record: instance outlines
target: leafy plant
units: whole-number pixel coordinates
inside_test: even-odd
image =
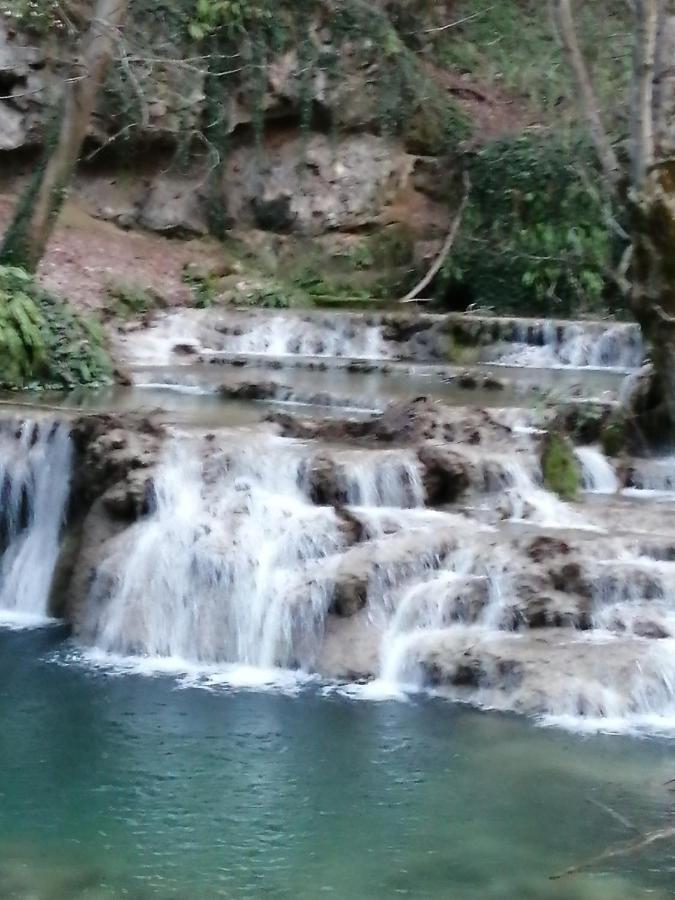
[[[139,316],[166,305],[162,297],[153,290],[132,283],[120,282],[115,282],[108,285],[107,292],[110,303],[110,312],[122,318]]]
[[[112,366],[104,345],[103,335],[97,324],[76,315],[67,304],[41,290],[27,273],[17,268],[0,266],[0,384],[6,388],[42,387],[67,388],[80,384],[108,382],[112,377]]]
[[[66,26],[66,21],[60,0],[0,0],[0,16],[9,24],[40,35],[45,35],[54,30],[63,30]]]
[[[561,315],[603,311],[608,300],[606,277],[617,249],[617,242],[607,224],[611,210],[595,176],[595,157],[590,146],[579,140],[570,141],[548,132],[503,139],[481,149],[470,162],[472,190],[460,236],[437,287],[439,296],[460,285],[476,304],[503,312]]]

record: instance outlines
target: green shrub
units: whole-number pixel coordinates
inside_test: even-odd
[[[156,309],[165,307],[166,303],[158,293],[152,290],[132,283],[120,282],[111,282],[107,288],[109,303],[109,312],[121,318],[128,318],[142,315]]]
[[[54,30],[63,30],[66,26],[67,17],[59,0],[0,0],[0,19],[4,19],[7,23],[39,35],[45,35]]]
[[[611,301],[605,280],[618,246],[607,224],[607,202],[599,183],[593,151],[584,140],[571,141],[549,132],[502,139],[483,148],[470,160],[471,194],[459,237],[437,287],[437,296],[442,296],[451,285],[462,285],[475,303],[505,313],[563,316],[603,311]]]
[[[61,389],[83,384],[107,382],[112,379],[112,366],[104,345],[103,333],[96,324],[75,314],[67,304],[40,289],[29,275],[20,269],[0,266],[0,385],[8,389],[49,387]]]

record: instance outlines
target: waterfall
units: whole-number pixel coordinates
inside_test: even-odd
[[[310,357],[379,360],[395,358],[400,348],[386,340],[381,323],[356,315],[278,313],[263,315],[255,312],[235,311],[225,314],[217,310],[178,310],[158,316],[148,328],[122,332],[116,339],[118,351],[129,364],[137,366],[162,366],[194,362],[196,353],[214,357],[223,356]],[[173,353],[178,346],[181,352]]]
[[[347,316],[306,316],[278,314],[261,319],[249,319],[224,338],[217,349],[235,354],[266,355],[281,357],[289,355],[346,358],[379,359],[388,358],[392,355],[389,351],[383,338],[381,326]]]
[[[342,453],[339,458],[342,469],[342,476],[347,504],[351,506],[372,507],[412,508],[424,506],[425,493],[419,460],[414,452],[393,450],[389,451],[353,451],[349,453]]]
[[[515,320],[511,325],[510,341],[498,344],[489,355],[490,360],[501,365],[543,368],[604,368],[626,370],[639,368],[643,363],[645,352],[638,326],[631,323],[609,323],[601,325],[597,323],[557,323],[553,321],[534,323],[523,320]]]
[[[592,446],[580,446],[575,449],[575,454],[582,467],[582,481],[584,490],[595,493],[604,494],[614,494],[620,489],[619,481],[614,470],[606,456],[602,452],[600,448]]]
[[[634,459],[630,470],[630,493],[638,494],[675,494],[675,456]]]
[[[0,433],[0,551],[0,617],[21,621],[36,620],[47,615],[50,586],[59,550],[59,540],[69,493],[72,451],[68,427],[60,423],[24,421],[17,426],[5,426]]]
[[[301,444],[258,435],[254,441],[247,436],[236,438],[206,467],[201,458],[203,449],[198,440],[177,436],[170,444],[155,481],[156,508],[100,568],[90,595],[90,615],[83,628],[86,639],[108,653],[174,658],[197,663],[237,663],[264,668],[276,666],[309,668],[320,638],[330,598],[330,585],[314,576],[317,564],[341,548],[342,540],[334,509],[311,506],[301,487],[306,452]]]

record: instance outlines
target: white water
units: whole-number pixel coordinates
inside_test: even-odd
[[[367,323],[357,318],[332,316],[317,317],[277,314],[259,319],[252,318],[243,322],[240,329],[243,333],[226,335],[216,349],[225,352],[248,355],[336,357],[370,359],[389,359],[393,355],[383,339],[381,326]]]
[[[643,362],[645,353],[638,326],[628,323],[609,323],[604,328],[593,325],[587,326],[582,323],[571,323],[559,324],[549,321],[539,323],[515,322],[512,341],[497,346],[490,358],[497,364],[541,368],[604,368],[626,370],[639,368]]]
[[[392,451],[351,451],[340,453],[338,457],[346,496],[346,501],[349,506],[407,508],[424,507],[425,495],[420,464],[414,452],[394,450]]]
[[[675,455],[665,457],[636,459],[632,460],[630,480],[634,491],[666,494],[675,493]]]
[[[130,364],[136,366],[165,366],[171,364],[194,363],[196,354],[235,356],[351,358],[370,360],[393,359],[397,349],[385,341],[381,326],[356,316],[322,315],[306,315],[287,313],[262,315],[246,312],[233,312],[223,316],[218,310],[180,310],[159,316],[149,327],[121,333],[116,339],[117,351]],[[174,353],[175,346],[192,348],[193,354]]]
[[[582,481],[584,490],[595,493],[604,494],[614,494],[619,490],[620,486],[617,476],[610,462],[599,447],[591,446],[581,446],[576,448],[575,453],[581,465],[582,471]]]
[[[304,447],[274,437],[233,435],[222,454],[205,470],[200,457],[202,449],[196,440],[181,436],[171,442],[156,479],[156,510],[118,550],[124,561],[114,555],[100,569],[90,600],[91,616],[84,629],[90,641],[108,652],[172,658],[204,663],[233,662],[262,667],[310,665],[322,629],[330,596],[325,584],[307,580],[310,565],[336,551],[342,543],[334,510],[310,506],[300,487]]]
[[[72,451],[69,433],[65,425],[48,422],[23,421],[16,429],[6,425],[0,435],[0,535],[4,549],[0,562],[0,619],[10,624],[33,624],[47,615],[49,593],[59,548],[59,539],[69,493]]]

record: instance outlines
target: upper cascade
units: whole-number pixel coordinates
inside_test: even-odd
[[[513,320],[504,326],[499,339],[486,355],[487,359],[502,365],[544,368],[579,368],[629,370],[640,368],[644,360],[645,350],[638,325],[631,323],[572,322],[558,323],[554,321],[534,322],[527,320]]]
[[[72,455],[72,447],[68,426],[57,421],[3,421],[0,432],[0,617],[27,621],[47,616],[50,587],[59,549],[59,541],[69,495]]]

